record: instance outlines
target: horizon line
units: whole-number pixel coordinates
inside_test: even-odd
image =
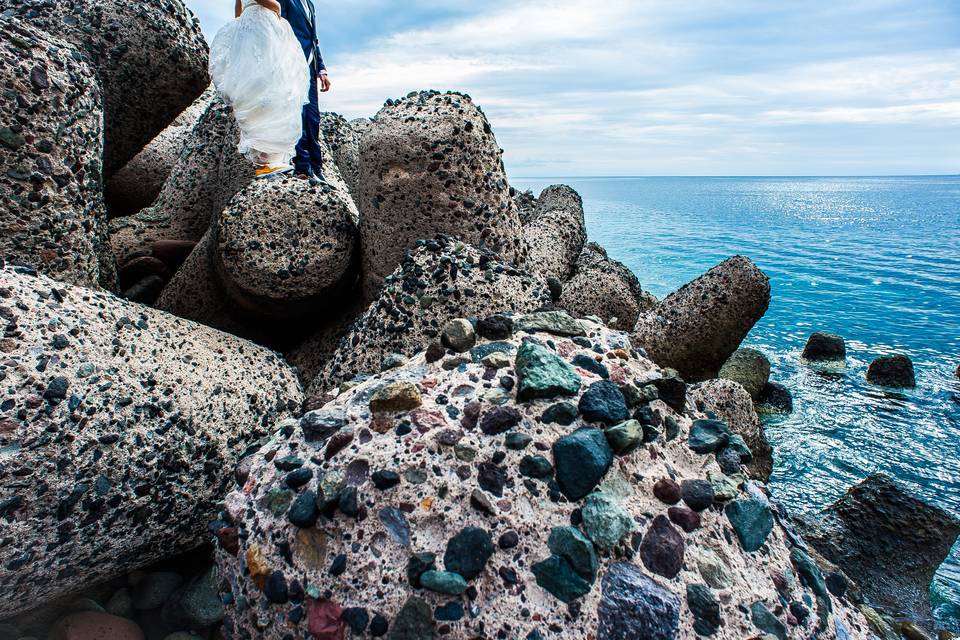
[[[960,177],[960,173],[936,174],[924,174],[919,174],[728,174],[666,174],[580,175],[561,175],[557,174],[537,176],[513,176],[513,179],[550,179],[554,178],[593,179],[612,179],[665,178],[908,178],[931,177]]]

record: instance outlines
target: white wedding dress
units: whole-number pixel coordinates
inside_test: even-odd
[[[307,103],[310,84],[309,69],[301,47],[289,23],[253,0],[243,0],[243,11],[240,17],[225,25],[216,35],[210,48],[209,69],[212,80],[223,99],[232,107],[241,132],[239,150],[257,166],[287,166],[295,153],[295,147],[302,134],[302,106]]]

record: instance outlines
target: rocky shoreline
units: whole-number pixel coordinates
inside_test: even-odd
[[[660,301],[644,290],[638,277],[588,239],[580,195],[561,184],[532,195],[511,188],[492,126],[466,94],[424,91],[389,100],[374,118],[351,121],[327,113],[323,128],[329,189],[290,177],[260,181],[236,150],[238,133],[229,108],[207,88],[207,49],[195,19],[179,0],[105,2],[0,1],[0,52],[6,101],[0,109],[0,256],[0,616],[0,638],[183,640],[190,638],[559,638],[925,638],[930,625],[928,581],[960,530],[956,520],[904,494],[888,478],[870,477],[817,518],[792,520],[766,489],[774,458],[757,414],[791,411],[790,391],[772,381],[765,355],[739,345],[770,305],[770,281],[747,257],[733,256]],[[869,381],[898,388],[916,384],[909,360],[892,355],[871,365]],[[803,354],[811,366],[835,366],[845,355],[842,337],[814,333]]]

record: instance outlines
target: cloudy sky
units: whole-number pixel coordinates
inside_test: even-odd
[[[335,87],[322,107],[352,117],[373,115],[386,99],[420,88],[455,89],[470,93],[490,117],[512,176],[665,175],[854,175],[960,173],[960,2],[953,0],[682,0],[317,0],[320,40]],[[232,14],[233,0],[185,0],[199,18],[209,39]]]

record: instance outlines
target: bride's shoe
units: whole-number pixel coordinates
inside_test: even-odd
[[[259,179],[281,175],[293,171],[293,167],[289,166],[268,166],[258,167],[255,171],[255,178]]]

